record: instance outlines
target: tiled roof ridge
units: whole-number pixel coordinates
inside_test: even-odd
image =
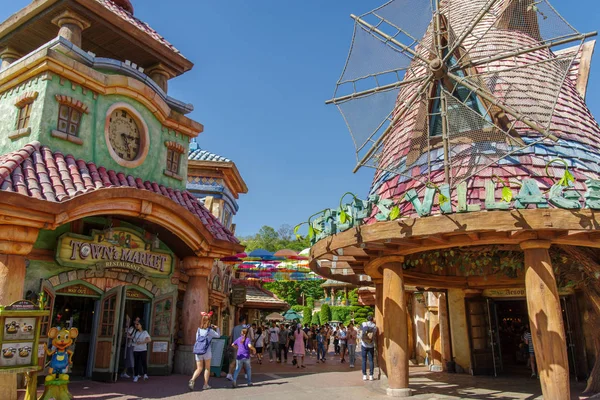
[[[200,148],[188,151],[188,160],[208,161],[223,162],[231,162],[231,160],[227,158],[211,152],[207,150]]]
[[[167,48],[185,58],[178,49],[155,30],[147,23],[134,16],[133,14],[116,4],[111,0],[94,0],[109,10],[122,19],[130,23],[145,34],[147,34]]]
[[[63,202],[71,199],[79,195],[102,189],[108,189],[118,187],[126,187],[149,191],[161,195],[182,206],[196,216],[215,238],[235,243],[239,243],[238,239],[187,190],[175,189],[118,171],[108,170],[104,167],[81,159],[77,159],[71,154],[65,155],[59,151],[52,152],[50,148],[42,145],[37,141],[24,145],[21,149],[0,156],[0,191],[14,192],[37,199],[54,202]]]

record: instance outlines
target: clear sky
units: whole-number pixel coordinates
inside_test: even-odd
[[[203,0],[132,0],[137,16],[148,23],[171,42],[187,57],[195,63],[195,68],[183,76],[171,81],[169,91],[170,96],[195,104],[195,111],[189,116],[205,125],[205,131],[197,138],[201,147],[231,159],[236,163],[250,191],[239,199],[240,210],[234,221],[239,236],[253,234],[265,224],[278,228],[281,224],[295,225],[317,211],[338,205],[340,196],[349,190],[364,198],[367,194],[373,173],[371,169],[362,169],[356,174],[351,173],[356,161],[351,138],[335,106],[325,106],[324,101],[330,98],[347,56],[353,28],[350,13],[361,14],[383,4],[384,0],[229,0],[225,1]],[[600,0],[552,0],[552,4],[580,32],[600,30]],[[600,116],[600,59],[595,55],[588,92],[588,104],[595,116]],[[1,21],[27,4],[30,0],[12,0],[0,7]]]

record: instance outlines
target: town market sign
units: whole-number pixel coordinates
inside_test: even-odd
[[[59,238],[56,259],[60,265],[82,268],[95,267],[99,268],[137,272],[145,276],[166,277],[170,275],[173,269],[173,256],[170,252],[153,249],[151,243],[144,240],[134,231],[125,228],[117,228],[104,231],[92,231],[92,237],[68,233],[64,234]]]
[[[439,185],[427,184],[421,199],[415,189],[409,190],[396,201],[391,199],[380,199],[377,194],[370,195],[368,200],[362,200],[351,193],[344,194],[340,201],[340,207],[336,209],[325,209],[309,217],[308,221],[295,226],[295,235],[303,224],[308,224],[308,235],[312,245],[324,238],[363,224],[366,219],[372,216],[378,221],[387,221],[402,218],[401,209],[410,203],[419,217],[432,216],[434,201],[437,193],[438,209],[441,214],[473,212],[482,211],[481,204],[467,204],[467,183],[463,182],[454,188],[456,193],[452,193],[450,186],[446,184]],[[533,208],[548,208],[552,206],[557,208],[577,210],[582,208],[596,210],[600,210],[600,180],[586,179],[586,192],[575,190],[571,185],[574,180],[567,169],[562,179],[545,192],[541,191],[536,180],[527,178],[521,183],[510,182],[510,184],[520,186],[519,193],[515,196],[508,182],[489,180],[485,181],[485,210],[503,210]],[[496,199],[496,188],[498,184],[502,185],[502,199]],[[343,205],[343,199],[349,195],[353,197],[352,202]],[[456,198],[455,205],[449,200]]]

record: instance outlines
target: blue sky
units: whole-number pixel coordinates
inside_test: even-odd
[[[205,125],[205,132],[197,139],[201,147],[231,159],[236,163],[249,188],[249,193],[240,197],[240,210],[234,221],[239,236],[253,234],[265,224],[278,228],[281,224],[295,225],[321,209],[338,206],[340,195],[348,191],[364,197],[368,191],[373,173],[371,169],[362,169],[356,174],[351,173],[356,161],[350,136],[336,107],[323,104],[331,95],[346,58],[353,28],[350,13],[361,14],[382,4],[385,0],[254,0],[211,1],[207,0],[133,0],[135,15],[148,23],[170,41],[187,57],[195,63],[195,68],[185,75],[171,81],[169,91],[170,96],[195,104],[195,111],[189,116]],[[600,2],[596,0],[553,0],[552,4],[578,31],[600,30]],[[595,55],[588,92],[588,104],[594,115],[599,116],[600,100],[600,60]],[[0,9],[1,21],[27,4],[29,0],[13,0]]]

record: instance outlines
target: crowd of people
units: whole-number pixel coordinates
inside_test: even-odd
[[[326,363],[331,348],[334,357],[339,357],[339,362],[343,364],[347,362],[350,368],[355,368],[357,344],[361,346],[363,380],[373,380],[375,340],[377,329],[372,317],[370,315],[367,321],[356,328],[352,322],[347,326],[340,324],[335,326],[329,324],[319,325],[312,325],[296,323],[280,323],[272,322],[268,325],[247,324],[245,317],[241,317],[238,325],[234,327],[232,334],[232,344],[228,356],[231,362],[227,379],[231,380],[233,388],[237,387],[237,379],[243,368],[248,385],[252,387],[251,370],[252,359],[255,354],[256,364],[262,364],[268,354],[269,362],[285,364],[291,359],[291,365],[299,369],[306,368],[305,357],[316,357],[317,363]]]
[[[268,325],[246,324],[246,317],[240,317],[239,324],[234,327],[231,336],[232,342],[227,351],[227,356],[230,361],[227,377],[235,389],[239,375],[243,369],[248,386],[252,386],[252,361],[261,365],[268,355],[269,362],[285,364],[291,359],[291,366],[300,369],[306,368],[305,357],[316,357],[317,364],[327,362],[331,353],[342,364],[348,363],[349,368],[355,368],[357,345],[361,350],[363,380],[373,380],[375,343],[377,328],[371,315],[367,321],[359,326],[352,324],[324,325],[292,323],[279,323],[273,322]],[[125,368],[121,375],[122,378],[132,378],[135,383],[140,379],[147,380],[147,348],[151,338],[139,317],[135,319],[131,325],[128,316],[124,333],[126,339],[124,355]],[[202,312],[200,325],[196,333],[196,341],[193,348],[196,368],[188,384],[189,390],[194,390],[196,379],[202,376],[204,381],[203,390],[210,389],[211,341],[221,336],[219,328],[209,323],[213,313]]]

